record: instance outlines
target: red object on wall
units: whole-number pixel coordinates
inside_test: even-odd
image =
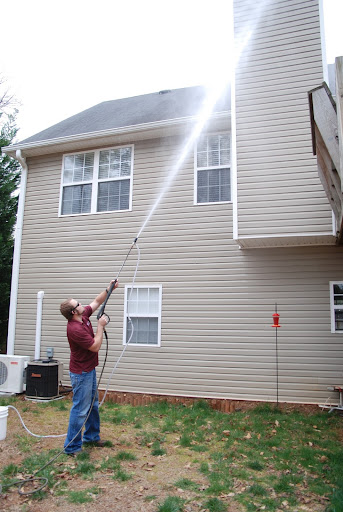
[[[274,324],[271,326],[277,328],[282,326],[280,325],[279,324],[279,319],[280,315],[278,313],[274,313],[273,316],[273,318]]]

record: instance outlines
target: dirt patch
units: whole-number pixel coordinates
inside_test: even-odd
[[[85,449],[89,454],[89,462],[95,466],[95,471],[85,476],[75,471],[82,461],[61,455],[51,467],[54,472],[54,486],[46,489],[46,495],[40,501],[36,495],[21,496],[15,487],[8,488],[0,497],[0,511],[21,512],[64,512],[89,510],[92,506],[97,512],[157,512],[159,506],[169,495],[178,496],[186,501],[184,512],[205,512],[204,504],[207,498],[202,492],[208,484],[206,477],[199,472],[199,464],[207,459],[208,455],[180,448],[178,434],[168,434],[168,455],[152,456],[150,447],[141,443],[141,439],[133,425],[114,424],[103,421],[101,428],[101,438],[112,441],[113,447]],[[33,455],[46,453],[50,450],[63,450],[63,438],[35,438],[26,433],[15,411],[9,410],[7,439],[0,441],[0,471],[11,463],[20,467],[25,459]],[[56,407],[42,407],[31,401],[19,400],[14,404],[20,412],[27,427],[32,432],[38,434],[59,434],[67,431],[69,413],[70,397],[65,397],[61,403],[66,405],[65,410],[56,403]],[[296,509],[300,512],[323,512],[328,504],[328,500],[299,489],[298,502],[302,504]],[[120,460],[121,469],[131,477],[125,481],[114,478],[113,471],[105,467],[104,461],[113,458],[122,450],[135,454],[136,460]],[[231,493],[217,496],[227,507],[227,512],[242,512],[246,509],[234,499],[247,483],[237,480]],[[286,411],[299,410],[304,413],[318,412],[318,406],[302,406],[298,404],[280,404],[280,408]],[[83,504],[70,502],[70,491],[80,491],[92,501]],[[196,483],[197,488],[193,490],[178,489],[174,483],[182,478]],[[257,406],[256,402],[235,402],[235,410],[248,411]],[[282,510],[296,510],[286,504],[286,498]]]
[[[185,454],[178,448],[177,441],[168,444],[168,456],[151,456],[151,448],[140,445],[137,433],[132,426],[110,425],[103,422],[101,429],[101,438],[112,441],[113,447],[95,448],[87,449],[90,455],[89,461],[97,468],[95,472],[86,478],[73,472],[80,462],[74,458],[65,459],[63,454],[54,464],[56,485],[51,489],[47,488],[47,496],[40,500],[32,496],[20,496],[15,486],[8,489],[0,496],[0,511],[13,512],[69,512],[73,510],[89,510],[93,505],[97,512],[156,512],[158,505],[171,495],[176,495],[191,502],[185,506],[185,512],[198,512],[203,509],[203,502],[196,499],[199,493],[175,488],[174,482],[181,478],[186,478],[199,484],[199,489],[206,484],[205,478],[201,475],[193,461],[195,457],[194,453]],[[38,439],[30,436],[23,428],[15,411],[9,409],[6,440],[0,441],[0,470],[12,463],[18,466],[28,457],[54,449],[63,450],[63,438],[48,438]],[[28,404],[23,401],[15,405],[20,412],[27,427],[32,432],[38,434],[57,434],[66,432],[68,423],[69,411],[61,411],[48,408],[41,410],[32,402]],[[113,471],[101,469],[103,461],[114,456],[123,449],[137,456],[135,461],[121,461],[121,468],[132,477],[124,482],[113,479]],[[70,491],[82,491],[86,492],[92,501],[84,504],[76,504],[68,502]],[[228,496],[221,496],[221,500],[227,503],[228,512],[242,512],[243,508]],[[94,487],[98,490],[96,494],[91,492]],[[65,485],[66,493],[62,492]]]

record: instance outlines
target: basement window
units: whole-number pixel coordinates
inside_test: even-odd
[[[343,281],[339,281],[337,282],[330,282],[330,297],[331,319],[331,333],[343,333]]]
[[[125,292],[124,330],[124,344],[128,343],[138,345],[160,346],[161,330],[161,309],[162,285],[146,286],[142,285],[134,286],[126,285]]]
[[[230,134],[214,134],[212,135],[204,135],[199,138],[195,153],[195,204],[203,203],[226,202],[231,201],[230,170]]]
[[[61,192],[61,202],[60,209],[61,215],[75,215],[131,209],[132,194],[133,146],[127,146],[81,153],[65,155],[63,161]]]

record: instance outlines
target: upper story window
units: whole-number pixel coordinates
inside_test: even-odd
[[[61,200],[61,215],[70,215],[131,209],[132,195],[133,151],[133,146],[127,146],[69,155],[65,155],[63,160]]]
[[[199,138],[197,145],[195,157],[195,184],[195,203],[202,203],[226,202],[231,200],[230,171],[230,134],[216,134],[212,135],[204,135]]]
[[[343,281],[338,282],[330,282],[330,297],[331,319],[331,333],[343,333]]]

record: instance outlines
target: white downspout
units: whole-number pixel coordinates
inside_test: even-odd
[[[42,311],[43,303],[44,291],[39,291],[37,294],[37,308],[36,327],[35,348],[35,360],[36,360],[40,359],[41,343],[41,337],[42,315]]]
[[[21,176],[19,197],[17,215],[17,221],[15,235],[13,259],[12,272],[10,301],[9,318],[8,327],[7,350],[7,355],[14,355],[16,318],[18,289],[20,260],[23,222],[24,214],[24,208],[26,191],[28,167],[25,158],[21,155],[21,150],[16,150],[16,157],[22,168]]]

